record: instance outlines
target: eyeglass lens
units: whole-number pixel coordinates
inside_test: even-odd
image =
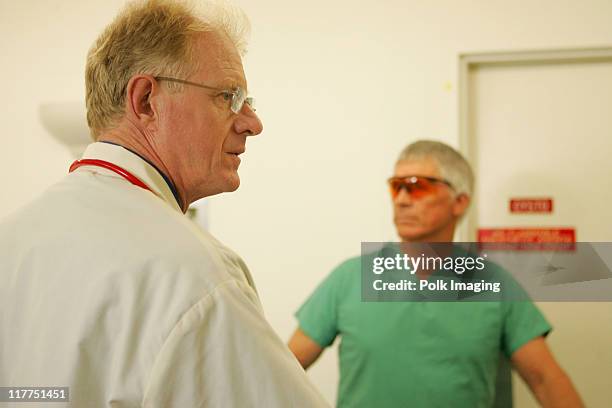
[[[390,190],[393,198],[395,199],[399,194],[401,189],[405,189],[412,199],[417,199],[422,198],[433,193],[435,191],[436,187],[435,183],[422,177],[410,177],[408,178],[392,178],[389,182]]]

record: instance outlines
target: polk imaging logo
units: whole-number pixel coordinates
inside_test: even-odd
[[[377,256],[372,259],[371,269],[373,274],[380,275],[393,270],[400,279],[393,279],[386,281],[382,278],[372,281],[372,288],[376,291],[418,291],[424,294],[431,294],[428,292],[449,292],[448,295],[457,295],[457,292],[471,292],[477,294],[487,290],[497,294],[501,291],[500,282],[488,282],[483,279],[464,281],[454,278],[453,274],[460,276],[467,272],[480,271],[485,270],[485,259],[488,255],[478,256],[441,256],[421,254],[417,256],[411,256],[405,253],[397,253],[392,256]],[[402,279],[401,274],[407,274],[413,279]],[[419,279],[414,279],[416,272],[420,272]],[[455,300],[457,296],[450,298]]]
[[[612,243],[574,243],[570,246],[565,244],[551,243],[533,245],[509,243],[491,245],[487,243],[377,243],[363,242],[362,246],[361,263],[361,286],[362,302],[391,301],[612,301]]]
[[[377,249],[369,247],[370,243],[364,243],[366,248],[362,248],[362,301],[432,301],[485,300],[498,300],[503,286],[501,280],[491,274],[486,254],[481,254],[451,243],[421,244],[387,243]]]

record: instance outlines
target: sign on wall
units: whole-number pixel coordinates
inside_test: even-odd
[[[518,228],[482,228],[478,229],[478,242],[489,243],[572,243],[576,242],[576,233],[575,228],[569,227],[558,227],[552,228],[546,227],[542,228],[538,227],[520,227]]]
[[[509,209],[511,213],[553,213],[553,198],[511,198],[509,204]]]

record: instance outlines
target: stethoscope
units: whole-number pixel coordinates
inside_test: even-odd
[[[82,160],[77,160],[71,165],[69,169],[69,173],[73,172],[73,171],[82,166],[95,166],[104,168],[109,170],[119,175],[134,185],[142,188],[149,191],[153,192],[144,182],[134,175],[121,167],[109,162],[103,160],[95,159],[80,159]]]

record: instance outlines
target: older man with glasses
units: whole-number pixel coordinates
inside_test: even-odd
[[[190,203],[204,197],[236,190],[240,182],[238,170],[248,137],[263,132],[248,91],[241,59],[248,22],[240,11],[210,5],[207,14],[198,13],[180,1],[152,0],[132,3],[102,33],[89,52],[86,67],[86,100],[88,121],[94,141],[65,178],[42,194],[39,198],[0,224],[0,386],[38,388],[26,398],[16,388],[9,393],[12,402],[66,402],[75,407],[279,407],[312,407],[327,406],[289,350],[265,320],[251,275],[240,257],[183,216]],[[41,387],[62,387],[48,394]]]
[[[343,262],[325,279],[296,313],[299,325],[288,345],[304,368],[308,368],[338,336],[342,339],[339,347],[340,375],[337,407],[491,407],[495,402],[495,384],[501,355],[508,357],[544,407],[582,407],[581,402],[569,379],[552,357],[544,339],[552,328],[532,302],[440,302],[428,301],[362,302],[361,264],[369,254]],[[394,223],[402,243],[401,248],[413,246],[422,248],[424,243],[452,243],[456,225],[468,208],[473,188],[473,175],[469,164],[457,151],[440,142],[420,141],[406,147],[396,163],[393,177],[388,180],[394,211]],[[419,270],[416,274],[425,279],[435,271]],[[506,401],[498,400],[499,406],[508,406]]]

